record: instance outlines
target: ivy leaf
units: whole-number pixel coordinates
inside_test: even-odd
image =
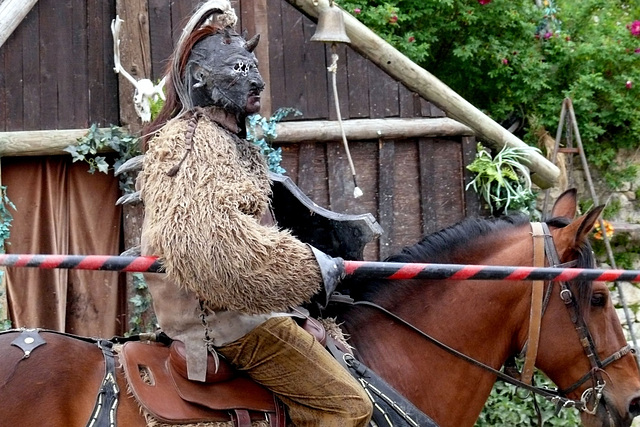
[[[101,172],[107,174],[109,169],[109,166],[107,162],[106,163],[106,158],[102,156],[96,156],[95,159],[95,166],[99,172]]]

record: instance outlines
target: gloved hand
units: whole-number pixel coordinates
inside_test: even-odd
[[[308,245],[312,251],[321,273],[323,281],[323,288],[315,298],[322,308],[326,307],[329,301],[331,295],[345,276],[345,271],[344,260],[339,257],[332,257],[325,253],[310,245]]]

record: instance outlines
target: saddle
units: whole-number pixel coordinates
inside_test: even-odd
[[[267,423],[271,427],[286,427],[286,413],[284,405],[268,390],[241,373],[233,369],[224,358],[220,357],[217,371],[212,355],[209,355],[208,369],[205,382],[201,382],[189,380],[187,374],[185,345],[179,341],[173,341],[170,346],[152,341],[131,341],[124,343],[120,352],[120,359],[131,391],[143,409],[160,422],[178,424],[208,422],[231,422],[238,427],[250,427],[253,422]],[[309,332],[324,345],[326,338],[326,332],[323,326],[312,318],[303,323],[303,328]]]

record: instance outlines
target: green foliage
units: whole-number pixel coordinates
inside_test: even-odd
[[[585,151],[591,165],[601,170],[611,185],[618,185],[619,168],[615,164],[618,149],[638,147],[640,131],[640,111],[637,107],[640,100],[640,24],[634,24],[640,17],[640,3],[626,0],[544,0],[545,8],[537,8],[533,0],[493,0],[483,5],[477,0],[339,0],[341,6],[418,64],[428,70],[458,93],[500,123],[516,118],[524,120],[525,126],[517,134],[531,145],[536,145],[541,129],[553,132],[557,129],[562,100],[566,97],[572,98]]]
[[[487,402],[474,427],[517,426],[538,426],[537,417],[532,397],[525,395],[522,391],[517,389],[513,385],[497,381]],[[556,417],[554,404],[540,397],[536,397],[542,416],[544,426],[575,426],[580,425],[579,413],[574,409],[563,409]],[[536,372],[533,382],[538,386],[549,388],[555,387],[543,374]]]
[[[301,115],[301,112],[293,108],[288,107],[279,109],[268,119],[263,117],[259,114],[250,115],[247,119],[247,140],[252,142],[260,148],[263,155],[266,157],[269,169],[275,173],[284,174],[286,171],[280,165],[282,159],[281,152],[281,148],[274,149],[270,144],[277,138],[276,128],[276,124],[285,117],[293,112],[295,116]],[[262,137],[258,139],[256,129],[259,127],[262,131]]]
[[[127,133],[120,128],[113,125],[107,130],[101,130],[94,122],[85,135],[77,140],[76,144],[67,146],[64,151],[70,153],[74,162],[79,161],[83,161],[89,164],[89,173],[93,174],[96,170],[106,174],[112,169],[116,169],[129,159],[141,154],[139,143],[139,138]],[[120,179],[120,189],[126,193],[132,192],[134,187],[133,177],[123,174]],[[108,164],[106,157],[97,154],[109,151],[110,149],[116,152],[117,157],[112,167]]]
[[[478,194],[479,193],[487,204],[491,212],[499,215],[519,211],[530,215],[534,215],[535,196],[531,189],[531,183],[528,169],[521,164],[524,157],[528,152],[539,151],[532,147],[515,148],[506,146],[493,157],[479,142],[475,160],[467,168],[476,175],[466,188],[472,187]]]
[[[153,332],[156,328],[157,321],[154,316],[150,319],[148,314],[152,304],[152,299],[145,280],[141,273],[132,273],[133,287],[135,291],[135,295],[129,299],[129,301],[133,307],[130,313],[130,321],[129,319],[130,328],[127,335],[134,335],[146,332]]]

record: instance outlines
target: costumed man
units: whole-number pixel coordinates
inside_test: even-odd
[[[160,328],[169,336],[185,344],[189,379],[204,381],[208,355],[219,352],[235,367],[275,393],[287,407],[292,422],[299,426],[364,426],[369,422],[372,406],[362,387],[310,334],[297,325],[285,312],[322,292],[331,293],[338,280],[319,266],[328,264],[335,272],[336,260],[297,240],[288,231],[264,224],[269,215],[270,184],[265,161],[256,146],[242,138],[246,116],[260,111],[260,93],[264,86],[253,51],[258,38],[247,41],[233,30],[237,17],[227,0],[210,0],[202,5],[189,20],[176,47],[170,66],[166,103],[158,117],[147,130],[147,151],[138,183],[145,209],[142,237],[142,254],[160,256],[165,268],[166,275],[146,274]]]

